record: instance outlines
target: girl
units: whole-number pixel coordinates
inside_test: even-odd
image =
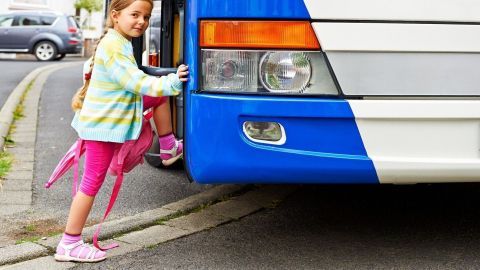
[[[76,112],[72,125],[84,142],[86,147],[84,173],[80,188],[73,199],[65,231],[56,251],[55,259],[59,261],[94,262],[103,261],[106,257],[106,253],[82,242],[81,234],[95,197],[104,180],[115,149],[124,141],[138,139],[141,127],[143,110],[153,107],[158,134],[168,134],[160,137],[161,149],[171,149],[168,153],[162,152],[162,159],[171,161],[181,155],[181,145],[174,137],[169,126],[165,127],[164,123],[171,120],[165,96],[177,95],[181,92],[182,82],[187,81],[188,67],[181,65],[176,72],[159,78],[146,75],[138,69],[133,54],[131,39],[142,35],[147,27],[153,5],[153,0],[112,0],[109,7],[106,31],[99,41],[90,65],[90,72],[85,75],[85,85],[77,92],[72,101],[72,107]]]

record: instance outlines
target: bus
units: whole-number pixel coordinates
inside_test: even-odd
[[[150,27],[144,36],[133,41],[137,61],[147,74],[158,75],[184,62],[190,69],[190,77],[181,96],[172,99],[175,133],[184,139],[184,166],[189,178],[199,183],[327,183],[331,184],[356,183],[394,183],[399,184],[453,182],[474,182],[480,180],[480,9],[480,1],[470,0],[250,0],[156,0]],[[146,157],[152,165],[159,164],[151,157]]]

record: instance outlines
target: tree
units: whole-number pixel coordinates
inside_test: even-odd
[[[74,7],[78,10],[84,9],[87,11],[88,15],[88,28],[91,28],[91,16],[93,12],[101,11],[103,6],[103,0],[76,0],[74,4]]]

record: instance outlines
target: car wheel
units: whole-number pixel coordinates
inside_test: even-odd
[[[58,61],[59,60],[63,59],[66,55],[67,54],[60,54],[56,56],[54,60]]]
[[[34,54],[37,59],[41,61],[50,61],[54,59],[57,55],[57,48],[55,44],[49,41],[41,41],[35,46],[34,50]]]

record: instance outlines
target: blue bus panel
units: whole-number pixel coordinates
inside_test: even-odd
[[[185,125],[184,134],[186,170],[192,180],[201,183],[378,183],[378,179],[373,163],[368,157],[364,147],[349,103],[341,99],[284,97],[213,94],[198,92],[201,68],[199,61],[198,22],[202,19],[281,19],[290,20],[311,18],[302,0],[293,0],[262,1],[254,0],[231,1],[209,0],[193,0],[187,2],[185,42],[185,62],[189,65],[191,76],[186,86],[184,94],[185,104]],[[287,139],[284,145],[272,145],[253,142],[244,135],[242,126],[245,121],[270,121],[280,123],[285,129]]]
[[[196,181],[202,183],[369,183],[379,183],[374,167],[365,150],[348,103],[342,100],[246,96],[199,94],[191,94],[189,100],[186,128],[186,163],[191,177]],[[285,129],[287,139],[285,145],[268,145],[251,141],[244,135],[242,127],[245,121],[269,121],[281,123]]]

